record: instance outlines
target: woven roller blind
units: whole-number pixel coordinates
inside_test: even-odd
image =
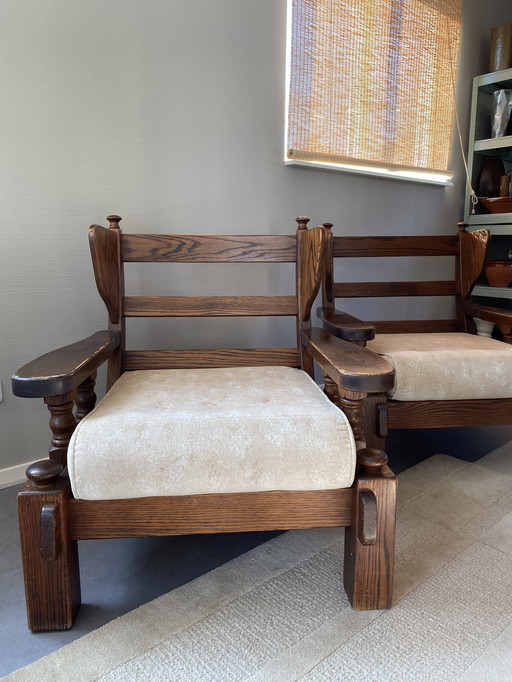
[[[449,175],[448,164],[454,108],[454,86],[459,45],[461,0],[292,0],[291,14],[290,77],[288,98],[287,155],[288,160],[336,164],[394,171]]]

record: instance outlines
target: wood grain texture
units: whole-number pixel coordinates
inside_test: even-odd
[[[340,387],[349,390],[368,392],[388,391],[392,388],[394,381],[394,370],[391,365],[375,353],[367,349],[344,340],[336,338],[323,329],[314,328],[303,333],[304,345],[327,375],[333,379]]]
[[[99,225],[94,225],[89,228],[89,242],[96,284],[99,292],[107,308],[110,321],[114,324],[118,324],[121,314],[121,299],[122,293],[121,284],[120,231],[116,229],[107,229]]]
[[[324,329],[338,337],[350,341],[367,341],[373,339],[375,335],[375,328],[372,323],[368,323],[350,315],[331,308],[321,307],[317,309],[317,315],[322,321]]]
[[[456,281],[399,281],[397,282],[338,282],[333,285],[333,292],[334,298],[390,297],[419,296],[454,296],[458,291]]]
[[[421,333],[458,332],[463,331],[457,319],[445,319],[443,320],[431,319],[429,320],[372,320],[371,323],[377,333]]]
[[[347,258],[360,257],[366,258],[381,257],[424,256],[456,256],[458,251],[458,235],[395,235],[393,236],[350,236],[346,237],[338,236],[333,237],[333,257]]]
[[[107,390],[109,390],[115,381],[119,378],[121,371],[121,360],[125,345],[125,321],[122,312],[122,301],[124,294],[124,268],[121,258],[121,232],[119,224],[122,219],[119,215],[108,215],[107,219],[109,223],[109,229],[107,230],[100,226],[92,226],[89,231],[89,241],[97,285],[109,312],[108,326],[109,330],[120,334],[120,344],[109,357],[107,368]]]
[[[27,478],[40,486],[45,486],[51,483],[59,477],[65,469],[65,465],[53,459],[44,459],[29,465],[26,471]]]
[[[389,427],[398,429],[421,428],[444,428],[460,426],[493,425],[510,424],[512,412],[512,399],[482,400],[467,400],[453,401],[449,400],[433,401],[418,401],[414,402],[402,401],[388,401],[388,413]]]
[[[236,263],[273,262],[277,263],[296,262],[297,256],[297,245],[295,235],[174,235],[161,234],[123,234],[121,246],[122,261],[127,262],[153,262],[184,263],[229,262]]]
[[[82,539],[190,534],[197,533],[214,533],[345,526],[351,521],[352,489],[314,491],[277,491],[250,493],[141,498],[126,500],[95,501],[75,500],[70,501],[70,534],[73,539]]]
[[[299,354],[297,348],[286,348],[221,349],[191,350],[152,350],[125,351],[123,362],[123,370],[154,369],[177,369],[215,367],[258,366],[280,366],[299,367]]]
[[[334,311],[334,301],[338,297],[454,296],[456,315],[453,319],[429,320],[369,320],[368,324],[374,326],[377,333],[424,333],[473,331],[473,317],[494,322],[500,325],[505,341],[512,342],[512,314],[508,311],[473,304],[467,299],[484,265],[489,241],[489,230],[466,231],[466,224],[459,223],[457,233],[452,236],[396,236],[332,237],[332,262],[326,265],[329,271],[334,273],[333,259],[393,257],[405,258],[443,256],[450,257],[453,262],[453,280],[408,282],[335,282],[330,280],[324,287],[322,319],[324,327],[337,336],[348,338],[355,344],[366,342],[356,323]],[[364,404],[365,435],[372,447],[385,448],[387,428],[436,428],[478,425],[494,425],[511,423],[512,400],[477,400],[400,402],[387,399],[383,393],[367,397]]]
[[[392,604],[392,597],[395,549],[395,515],[397,483],[396,478],[383,476],[379,478],[360,478],[355,481],[352,525],[345,530],[345,551],[344,584],[351,603],[354,608],[362,610],[389,608]],[[361,515],[365,508],[364,502],[361,504],[361,496],[367,497],[370,493],[375,499],[376,517],[373,528],[368,527],[368,519],[364,519]],[[369,543],[364,542],[369,536],[373,541]],[[366,523],[366,530],[360,529]]]
[[[75,399],[76,411],[75,416],[77,422],[81,421],[86,415],[90,413],[95,406],[97,397],[95,391],[97,373],[95,370],[90,377],[89,377],[78,386]]]
[[[383,391],[392,386],[393,370],[385,361],[364,348],[333,337],[324,330],[310,330],[311,305],[319,289],[324,260],[323,255],[328,229],[323,226],[308,231],[306,218],[299,218],[297,235],[252,236],[240,235],[121,235],[118,216],[109,216],[110,229],[93,226],[89,234],[97,284],[109,314],[109,329],[28,365],[16,378],[19,395],[42,395],[50,408],[53,437],[52,452],[60,461],[30,466],[31,480],[20,495],[20,519],[29,624],[35,630],[70,628],[80,600],[76,542],[82,539],[274,530],[355,525],[355,535],[367,542],[375,536],[376,554],[363,555],[358,548],[347,561],[351,597],[357,608],[373,608],[389,604],[392,576],[376,575],[375,571],[391,569],[381,558],[392,543],[378,530],[384,526],[391,528],[395,508],[381,509],[391,498],[381,494],[385,487],[381,469],[368,479],[367,491],[356,506],[353,489],[312,491],[308,490],[90,501],[70,499],[69,483],[62,477],[67,443],[76,423],[71,409],[76,395],[79,417],[88,412],[94,403],[94,371],[108,357],[108,384],[109,388],[123,370],[280,365],[303,368],[312,374],[314,357],[338,385],[330,391],[339,405],[345,401],[362,442],[365,420],[363,409],[365,390]],[[211,296],[176,297],[172,296],[124,296],[123,262],[209,263],[296,263],[296,296]],[[125,350],[125,317],[193,317],[238,315],[284,315],[297,317],[297,344],[292,348]],[[376,478],[374,514],[367,499]],[[343,399],[339,398],[339,388],[343,388]]]
[[[338,387],[338,398],[334,402],[344,413],[347,417],[356,443],[356,448],[359,450],[366,447],[366,441],[364,429],[364,400],[367,395],[363,392],[348,391]]]
[[[133,296],[124,298],[124,315],[128,317],[221,317],[244,316],[297,316],[297,297],[293,296],[193,296],[175,297],[153,296]]]
[[[382,450],[386,449],[386,440],[389,434],[388,405],[387,397],[385,393],[376,393],[367,395],[363,407],[365,437],[368,448],[376,448]]]
[[[20,536],[26,595],[28,626],[33,631],[57,630],[70,628],[80,603],[80,585],[78,567],[77,543],[69,538],[67,520],[67,506],[69,499],[69,481],[62,477],[50,487],[41,491],[31,483],[27,483],[18,496],[18,504],[20,527]],[[43,516],[43,536],[41,536],[41,520]],[[48,519],[49,514],[54,518]]]
[[[466,314],[474,317],[501,325],[509,326],[512,325],[512,311],[474,303],[472,302],[466,302],[464,305],[464,309]]]
[[[324,269],[321,286],[323,306],[325,310],[334,308],[334,299],[332,293],[332,287],[334,279],[333,266],[334,268],[333,257],[333,244],[332,223],[323,223],[326,233],[324,252]]]
[[[470,232],[460,229],[459,235],[460,239],[460,251],[458,267],[460,268],[460,294],[463,300],[468,297],[484,267],[490,241],[490,232],[486,229],[477,230]]]
[[[324,255],[326,242],[326,230],[322,225],[309,230],[298,230],[297,234],[298,244],[298,263],[297,270],[298,280],[297,284],[299,309],[298,314],[301,322],[310,321],[311,308],[320,288],[325,259]]]
[[[23,397],[43,397],[66,393],[74,390],[92,374],[111,354],[120,345],[120,337],[119,333],[107,331],[99,331],[83,340],[43,355],[19,369],[12,377],[12,390],[15,395]]]
[[[62,529],[60,520],[59,505],[55,502],[43,504],[41,512],[41,534],[40,543],[41,559],[55,561],[62,550],[61,536],[62,538]]]
[[[76,427],[76,420],[73,413],[75,392],[71,392],[52,396],[46,396],[44,399],[50,413],[50,417],[49,424],[52,435],[51,443],[49,453],[50,458],[59,461],[64,467],[67,463],[67,451],[70,439]]]
[[[395,281],[391,282],[373,281],[358,282],[348,281],[331,281],[330,286],[324,285],[322,307],[327,311],[332,310],[331,315],[322,312],[325,319],[322,326],[337,336],[356,342],[366,342],[365,332],[358,331],[356,325],[348,325],[341,327],[334,314],[335,298],[426,297],[453,297],[457,313],[453,320],[426,321],[414,320],[368,320],[367,323],[374,326],[377,333],[406,333],[466,331],[467,322],[462,311],[460,295],[461,287],[459,280],[461,259],[459,241],[462,234],[460,230],[456,235],[439,235],[419,236],[398,235],[390,236],[332,237],[332,258],[326,269],[334,272],[334,258],[387,258],[391,257],[408,258],[446,256],[451,260],[453,265],[453,279],[445,280]],[[463,235],[469,239],[468,245],[474,241],[468,232]],[[341,311],[336,311],[336,316],[340,315]]]

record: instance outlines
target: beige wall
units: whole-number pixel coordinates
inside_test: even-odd
[[[41,401],[16,399],[10,394],[10,375],[21,365],[40,354],[105,327],[104,309],[94,289],[86,239],[86,227],[113,212],[122,214],[126,231],[286,232],[294,229],[293,217],[307,213],[316,222],[333,221],[337,233],[451,232],[462,214],[463,176],[459,150],[455,145],[452,166],[457,172],[453,189],[286,166],[282,165],[286,0],[48,0],[0,2],[0,94],[0,196],[0,375],[5,397],[0,406],[0,470],[45,456],[48,438],[46,411]],[[509,0],[465,0],[458,102],[466,139],[471,77],[486,70],[490,26],[512,20],[512,9]],[[7,479],[18,471],[3,473]]]

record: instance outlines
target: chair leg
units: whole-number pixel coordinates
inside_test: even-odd
[[[365,477],[357,478],[354,484],[352,523],[350,527],[345,528],[345,545],[344,584],[351,603],[355,609],[366,610],[389,608],[392,602],[395,536],[396,479],[391,473],[375,477]]]
[[[70,486],[67,478],[61,477],[43,486],[29,480],[18,496],[18,505],[20,532],[26,599],[28,626],[33,631],[70,629],[81,601],[77,542],[68,540],[67,515],[67,507],[70,494]]]

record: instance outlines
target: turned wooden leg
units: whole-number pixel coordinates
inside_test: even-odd
[[[47,405],[51,415],[49,423],[52,434],[51,446],[49,452],[50,458],[59,462],[65,466],[67,459],[67,448],[72,434],[76,426],[76,420],[73,414],[74,402],[75,396],[73,392],[60,395],[45,397],[44,400]]]
[[[326,374],[324,374],[324,392],[331,401],[339,407],[339,402],[338,387],[336,383]]]
[[[68,478],[60,475],[64,468],[58,461],[44,460],[28,467],[27,474],[29,480],[18,495],[18,504],[20,535],[25,587],[28,625],[32,631],[59,630],[71,627],[81,601],[77,542],[69,539],[67,516],[70,487]]]
[[[352,606],[356,609],[365,610],[389,608],[392,602],[395,538],[396,479],[387,467],[387,455],[379,450],[367,449],[358,452],[358,462],[363,471],[363,475],[357,477],[354,484],[351,526],[345,529],[344,585]]]
[[[348,419],[353,432],[358,450],[366,446],[366,437],[364,431],[364,399],[366,394],[358,392],[352,392],[339,389],[339,400],[338,405],[346,415]]]
[[[95,388],[97,371],[95,371],[92,375],[78,386],[77,393],[75,400],[76,408],[76,413],[75,417],[77,422],[81,421],[86,415],[90,413],[95,406],[96,402],[96,394],[94,388]]]

